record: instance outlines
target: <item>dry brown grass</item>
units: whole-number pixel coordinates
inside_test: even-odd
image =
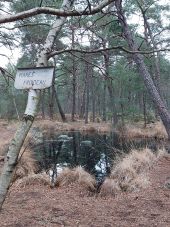
[[[139,181],[139,175],[145,173],[153,164],[157,158],[155,154],[153,154],[151,150],[147,148],[140,151],[136,150],[132,150],[131,153],[124,157],[123,160],[118,163],[117,164],[113,169],[109,178],[116,179],[119,183],[120,188],[124,191],[131,191],[131,187],[135,189],[135,185],[136,185],[136,189],[143,187],[142,182],[141,180],[141,184],[135,182],[138,181]],[[145,181],[145,177],[143,180]]]
[[[80,166],[77,167],[72,169],[68,168],[66,168],[58,175],[56,185],[59,186],[68,186],[70,184],[76,183],[82,186],[86,189],[92,191],[96,190],[95,189],[96,182],[94,177],[87,172]]]
[[[134,124],[126,124],[123,129],[118,129],[120,133],[121,136],[127,138],[127,139],[140,138],[151,138],[153,137],[161,139],[167,139],[167,134],[165,129],[162,123],[163,122],[158,121],[158,122],[150,124],[148,124],[146,128],[144,128],[142,123]]]
[[[106,178],[102,185],[101,186],[99,194],[100,196],[105,197],[109,195],[110,196],[114,196],[120,192],[121,190],[119,186],[117,181],[113,179],[109,178]]]
[[[20,153],[18,163],[14,172],[13,180],[15,181],[16,179],[21,178],[22,178],[31,174],[33,174],[37,172],[38,170],[37,162],[36,162],[35,158],[34,158],[31,150],[27,150],[23,153],[24,154]]]
[[[102,123],[95,123],[91,122],[87,124],[85,124],[83,120],[81,120],[74,122],[64,122],[45,120],[38,121],[40,120],[34,122],[34,125],[41,128],[45,132],[50,130],[50,128],[52,128],[56,131],[76,131],[78,130],[84,132],[98,132],[103,133],[110,132],[112,128],[110,123],[100,122]]]
[[[35,159],[33,156],[32,151],[30,150],[26,150],[22,155],[22,151],[19,156],[18,163],[14,171],[13,177],[13,181],[17,180],[18,178],[22,178],[29,175],[29,174],[33,174],[37,172],[39,169],[39,168]],[[5,156],[0,156],[1,157],[0,164],[0,173],[1,173],[4,163],[5,159]]]
[[[137,150],[133,150],[121,160],[118,161],[116,165],[112,169],[110,177],[105,180],[101,188],[101,193],[100,193],[102,196],[113,195],[117,194],[120,191],[126,191],[130,192],[134,191],[139,190],[142,188],[147,188],[150,183],[149,179],[147,175],[148,171],[153,165],[157,160],[166,155],[168,155],[165,150],[161,150],[154,154],[150,149],[146,148],[139,151]]]
[[[14,184],[14,187],[19,188],[17,187],[22,188],[23,188],[29,185],[49,185],[50,187],[50,179],[48,175],[44,172],[43,173],[35,174],[34,173],[30,174],[29,175],[17,180]]]
[[[136,191],[141,189],[146,188],[150,185],[150,181],[148,175],[147,177],[147,173],[140,173],[142,174],[138,174],[132,181],[128,186],[127,188],[127,184],[125,184],[125,188],[122,189],[124,190],[124,189],[130,192]]]

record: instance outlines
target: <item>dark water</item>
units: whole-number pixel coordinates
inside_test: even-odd
[[[42,171],[42,169],[47,171],[51,169],[57,174],[64,167],[74,167],[79,165],[89,172],[96,176],[97,180],[109,174],[113,161],[117,157],[124,153],[128,153],[131,149],[135,148],[140,149],[138,148],[148,147],[155,151],[160,144],[160,142],[153,138],[148,140],[140,139],[132,141],[127,141],[122,139],[115,133],[111,133],[107,135],[95,134],[83,134],[73,131],[75,132],[63,132],[60,134],[56,134],[53,132],[43,135],[43,142],[39,144],[34,147],[35,156],[38,161]]]

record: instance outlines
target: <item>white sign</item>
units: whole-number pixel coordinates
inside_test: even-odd
[[[17,72],[14,85],[16,89],[44,89],[50,87],[52,84],[53,77],[54,71],[54,67],[39,67],[35,68],[21,68],[17,70]]]

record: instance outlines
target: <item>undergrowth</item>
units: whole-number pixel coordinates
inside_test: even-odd
[[[99,192],[98,196],[114,196],[122,192],[131,192],[136,191],[149,186],[150,184],[150,180],[148,174],[151,167],[163,156],[168,155],[165,150],[160,150],[156,153],[153,153],[150,149],[146,148],[141,150],[133,150],[127,155],[117,159],[112,168],[110,176],[106,177],[98,191],[97,188],[97,183],[94,177],[86,171],[80,166],[73,168],[66,168],[62,170],[57,177],[55,184],[56,187],[67,187],[74,184],[83,188],[88,191],[95,192]],[[24,170],[24,159],[23,161],[23,165],[20,164],[19,170],[24,173],[22,178],[22,174],[20,174],[20,179],[16,181],[16,185],[21,187],[25,187],[28,185],[40,184],[41,185],[50,185],[50,179],[47,173],[43,173],[35,174],[36,168],[34,170],[34,163],[30,162],[30,165],[26,165],[33,169],[28,172]]]
[[[110,195],[115,195],[121,192],[130,192],[142,189],[142,188],[146,188],[150,184],[150,180],[148,176],[149,169],[150,169],[157,160],[166,154],[166,150],[160,150],[156,153],[153,153],[150,149],[146,148],[139,151],[140,150],[133,150],[127,155],[121,159],[118,160],[113,167],[110,176],[106,178],[101,187],[100,194],[102,196]]]

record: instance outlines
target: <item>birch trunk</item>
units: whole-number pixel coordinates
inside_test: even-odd
[[[17,163],[18,156],[25,139],[31,127],[35,117],[38,104],[39,97],[39,93],[41,93],[37,90],[30,90],[28,96],[28,100],[26,109],[23,120],[10,144],[7,155],[0,179],[0,209],[1,209],[7,194],[13,174],[13,172]],[[47,55],[52,49],[56,36],[60,30],[66,19],[66,18],[62,17],[62,18],[58,17],[57,18],[48,34],[45,42],[44,47],[40,52],[38,56],[37,67],[47,66],[48,59]],[[65,11],[70,9],[72,5],[74,0],[63,0],[63,5],[62,3],[61,9]]]
[[[170,140],[170,114],[163,100],[162,99],[160,94],[159,91],[155,85],[151,76],[144,62],[143,56],[142,55],[138,53],[134,53],[133,56],[134,61],[136,64],[137,65],[140,76],[142,77],[145,85],[150,95],[150,97],[154,104],[158,112],[165,127],[166,131],[168,135],[168,139]],[[130,30],[125,17],[124,14],[121,3],[121,0],[117,0],[115,3],[116,8],[119,21],[122,26],[124,35],[126,40],[128,44],[130,49],[135,52],[136,50],[137,52],[137,44],[135,43],[135,39],[133,38],[132,33]]]

